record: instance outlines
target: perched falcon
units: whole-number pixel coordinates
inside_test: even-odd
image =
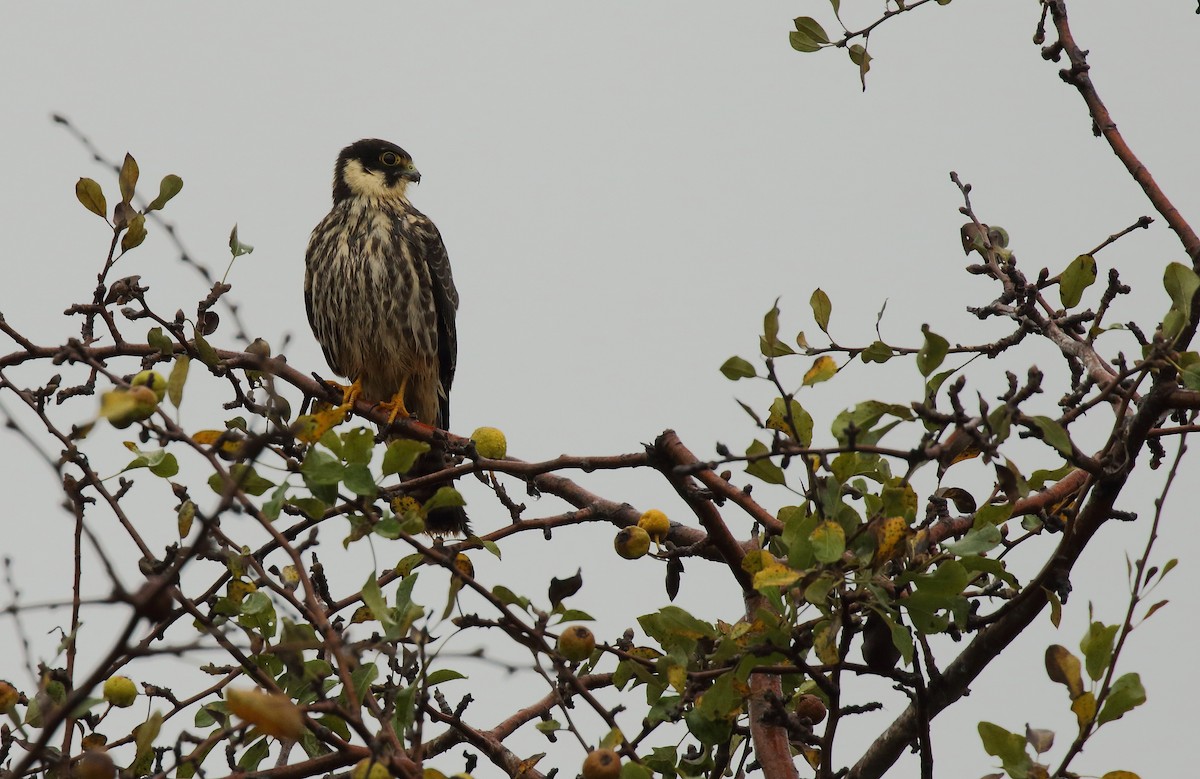
[[[313,230],[306,253],[305,301],[310,324],[332,370],[353,382],[345,391],[344,404],[351,405],[357,397],[390,407],[392,419],[413,414],[422,422],[444,429],[449,425],[449,393],[455,370],[457,350],[455,316],[459,300],[442,237],[432,221],[411,205],[406,189],[421,178],[409,154],[394,144],[378,139],[363,139],[341,150],[335,168],[332,211]],[[465,514],[460,518],[427,516],[427,524],[434,533],[465,531]],[[435,469],[445,456],[441,455],[425,469]]]

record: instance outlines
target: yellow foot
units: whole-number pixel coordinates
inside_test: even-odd
[[[352,408],[362,391],[361,382],[359,379],[355,379],[353,383],[349,385],[334,385],[341,389],[343,394],[343,399],[341,405],[342,408],[347,409]]]
[[[393,396],[391,400],[379,404],[380,409],[388,412],[387,425],[390,426],[397,418],[404,417],[406,418],[412,415],[406,407],[404,401],[404,397],[406,390],[407,380],[402,382],[400,389]]]

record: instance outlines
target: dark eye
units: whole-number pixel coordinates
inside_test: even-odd
[[[380,160],[384,165],[391,166],[397,165],[400,161],[398,155],[391,151],[387,151],[380,155]]]

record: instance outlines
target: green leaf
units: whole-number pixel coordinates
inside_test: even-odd
[[[720,368],[720,372],[727,378],[735,381],[744,378],[751,378],[757,375],[754,366],[746,360],[737,356],[733,356],[724,362]]]
[[[341,434],[342,448],[339,456],[348,464],[360,464],[365,465],[369,463],[373,455],[375,440],[373,432],[363,427],[358,427]]]
[[[277,519],[281,511],[289,489],[289,485],[285,483],[280,485],[272,491],[271,498],[263,504],[263,515],[272,522]]]
[[[186,538],[189,535],[194,519],[196,511],[196,506],[192,500],[187,500],[182,503],[177,512],[177,527],[180,539]]]
[[[106,220],[107,208],[106,201],[99,183],[89,178],[80,178],[76,185],[76,197],[88,210]]]
[[[805,34],[797,31],[789,32],[789,43],[795,50],[806,53],[818,51],[821,47]]]
[[[955,556],[976,555],[988,551],[1001,543],[1002,538],[999,528],[992,524],[987,524],[978,529],[972,529],[959,541],[946,547],[946,551]]]
[[[791,438],[802,447],[809,447],[812,441],[813,425],[813,420],[810,414],[794,398],[786,401],[782,398],[776,398],[772,404],[765,424],[769,428],[780,431]]]
[[[968,573],[984,573],[989,574],[1005,582],[1014,587],[1018,586],[1018,580],[1007,570],[1004,561],[986,557],[969,555],[959,559]]]
[[[267,737],[262,737],[255,742],[242,754],[237,763],[237,767],[245,772],[251,773],[255,772],[258,766],[269,755],[269,746]]]
[[[928,325],[923,324],[921,330],[926,338],[916,357],[916,364],[921,374],[927,377],[942,364],[948,352],[949,345],[946,339],[930,330]]]
[[[145,722],[138,725],[134,728],[135,742],[137,747],[135,763],[143,759],[148,755],[152,754],[152,748],[155,740],[160,733],[163,720],[163,715],[155,710]]]
[[[386,476],[394,474],[405,474],[410,470],[421,455],[429,451],[430,447],[427,443],[406,439],[399,439],[389,443],[382,462],[382,475]]]
[[[149,212],[162,209],[168,201],[169,201],[181,191],[183,184],[182,179],[178,176],[174,174],[169,174],[161,180],[159,194],[146,208],[146,212]]]
[[[846,538],[845,531],[840,524],[827,520],[817,525],[811,534],[810,539],[816,560],[822,563],[832,563],[840,559],[845,549]]]
[[[795,354],[790,346],[780,341],[778,337],[779,327],[779,317],[778,298],[774,306],[764,317],[764,331],[760,341],[760,352],[767,357],[774,357]]]
[[[185,354],[180,354],[175,361],[168,380],[167,395],[172,405],[178,408],[181,403],[183,395],[183,389],[187,378],[190,365],[190,357]]]
[[[229,242],[229,246],[232,256],[235,258],[242,255],[252,253],[254,249],[253,245],[246,244],[241,242],[238,237],[238,227],[236,223],[231,231]]]
[[[1080,649],[1084,656],[1086,669],[1089,677],[1095,681],[1100,680],[1105,674],[1111,662],[1116,636],[1120,629],[1120,625],[1105,625],[1099,622],[1092,622],[1080,643]]]
[[[466,501],[458,491],[451,487],[442,486],[438,488],[434,495],[423,504],[423,508],[427,513],[436,509],[456,507],[461,507],[466,505]]]
[[[1035,416],[1030,419],[1041,432],[1043,439],[1061,453],[1067,456],[1071,456],[1073,449],[1069,436],[1064,428],[1051,418],[1043,416]]]
[[[1013,777],[1025,777],[1033,763],[1025,751],[1025,739],[1023,735],[1012,733],[997,725],[987,722],[979,722],[978,729],[985,750],[988,754],[1000,759],[1006,772]]]
[[[240,613],[248,615],[254,615],[261,614],[273,609],[273,605],[268,595],[261,591],[256,591],[246,595],[240,605]]]
[[[338,459],[317,447],[310,447],[301,465],[300,472],[306,483],[310,487],[324,485],[336,485],[340,483],[344,475],[344,467]]]
[[[378,489],[373,476],[367,464],[352,463],[345,467],[343,484],[349,490],[362,497],[372,498],[377,494]]]
[[[850,439],[849,429],[852,425],[855,429],[855,442],[859,444],[876,444],[894,425],[890,424],[880,429],[875,429],[875,425],[880,421],[883,416],[888,415],[907,421],[912,419],[914,413],[907,406],[885,403],[873,400],[868,400],[838,414],[831,425],[831,432],[841,445],[848,445]]]
[[[873,57],[864,46],[857,44],[853,44],[847,48],[848,54],[852,62],[858,66],[859,70],[860,80],[865,91],[865,76],[869,71]]]
[[[786,480],[783,470],[766,456],[769,452],[767,446],[756,439],[746,450],[746,457],[751,458],[762,458],[748,461],[745,469],[747,473],[765,482],[773,484],[784,484]]]
[[[653,774],[650,768],[633,762],[626,762],[622,764],[619,779],[652,779]]]
[[[827,334],[831,314],[832,306],[830,299],[822,289],[818,288],[811,294],[809,303],[814,315],[814,318],[820,329]]]
[[[254,468],[247,464],[239,463],[231,466],[229,470],[229,474],[233,481],[238,484],[242,491],[258,497],[277,485],[270,481],[258,475]],[[221,474],[215,473],[206,481],[217,494],[224,494],[226,483]]]
[[[1123,675],[1114,682],[1097,720],[1097,726],[1103,725],[1107,722],[1121,718],[1125,713],[1146,702],[1147,696],[1137,673],[1129,673]]]
[[[925,594],[940,596],[954,596],[960,594],[966,586],[970,577],[963,565],[955,560],[945,560],[938,565],[936,571],[915,576],[914,581],[919,591]]]
[[[816,20],[811,17],[796,17],[794,23],[797,31],[805,35],[812,40],[816,42],[825,44],[829,43],[829,39],[823,28]]]
[[[1192,300],[1200,286],[1200,277],[1189,267],[1177,262],[1172,262],[1167,267],[1164,274],[1164,286],[1171,298],[1173,309],[1177,310],[1186,318],[1190,318]]]
[[[201,333],[197,329],[193,329],[194,338],[193,344],[197,352],[198,357],[209,367],[215,367],[220,363],[220,359],[214,348],[206,341]]]
[[[684,609],[674,606],[667,606],[654,613],[639,617],[638,622],[647,635],[653,638],[666,648],[673,643],[673,639],[683,639],[687,641],[694,641],[703,638],[716,638],[718,634],[715,628],[708,623],[698,619]]]
[[[363,602],[368,608],[373,616],[380,624],[383,629],[385,637],[394,641],[402,636],[397,630],[397,625],[393,613],[387,605],[377,581],[374,571],[372,571],[361,591]]]
[[[357,702],[361,705],[370,687],[379,676],[379,672],[375,663],[368,663],[361,666],[352,673],[351,677],[357,698]]]
[[[881,341],[876,340],[859,354],[863,363],[884,363],[894,356],[894,351],[890,346]]]
[[[135,214],[130,221],[122,238],[121,245],[122,251],[128,251],[142,244],[146,237],[147,233],[145,227],[145,217],[141,214]]]
[[[415,701],[417,686],[413,685],[402,689],[395,696],[395,713],[393,717],[393,729],[397,732],[405,732],[415,719],[415,715],[417,708]]]
[[[469,678],[456,670],[448,669],[438,669],[428,675],[426,679],[426,684],[431,687],[449,681]]]
[[[139,168],[134,158],[128,152],[124,158],[122,166],[119,174],[119,187],[122,198],[122,202],[127,204],[131,202],[134,196],[135,188],[139,175]]]
[[[892,643],[901,654],[903,661],[907,665],[911,665],[915,647],[912,636],[907,627],[893,620],[887,616],[885,619],[890,628]]]
[[[1097,275],[1097,267],[1095,259],[1089,254],[1082,254],[1071,262],[1061,275],[1059,285],[1059,295],[1064,308],[1071,308],[1079,304],[1084,291],[1096,281]]]
[[[172,354],[174,347],[174,342],[164,334],[161,327],[154,327],[149,330],[147,334],[147,343],[151,346],[157,349],[164,355],[168,356]]]
[[[126,442],[125,447],[136,453],[137,457],[123,468],[122,472],[140,468],[147,468],[156,475],[165,478],[174,477],[179,471],[176,456],[163,450],[142,451],[138,449],[136,445],[131,442]]]
[[[1180,374],[1181,382],[1186,389],[1195,390],[1200,390],[1200,363],[1194,363],[1181,370]]]

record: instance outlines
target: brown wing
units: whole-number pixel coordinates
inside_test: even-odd
[[[331,258],[324,256],[331,250],[332,244],[331,234],[336,219],[332,212],[324,218],[313,231],[306,252],[306,270],[304,282],[304,298],[307,317],[313,333],[321,347],[328,365],[339,375],[347,375],[335,359],[318,324],[318,320],[314,313],[313,284],[314,267],[321,263],[328,263]]]
[[[438,341],[439,378],[441,386],[439,426],[444,429],[449,427],[449,395],[456,368],[457,350],[456,313],[459,302],[459,297],[453,281],[449,258],[440,234],[435,225],[422,214],[416,226],[419,233],[423,257],[428,269],[435,307]]]

